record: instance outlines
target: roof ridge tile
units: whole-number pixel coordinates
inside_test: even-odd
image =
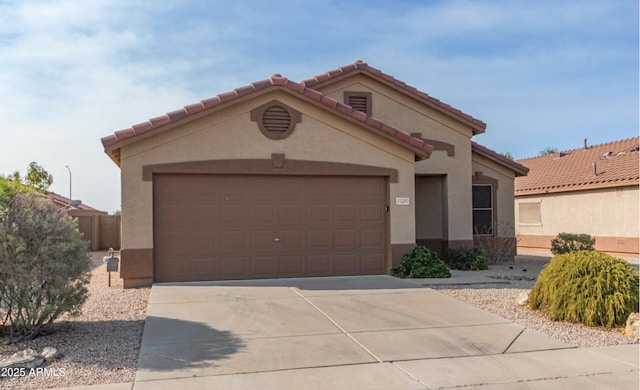
[[[117,149],[114,145],[122,141],[181,120],[200,112],[213,108],[272,86],[277,86],[286,88],[352,118],[396,139],[427,154],[432,152],[432,146],[392,127],[353,108],[300,83],[293,82],[277,73],[265,80],[257,81],[230,91],[221,93],[214,97],[202,100],[196,103],[190,104],[161,116],[153,118],[147,121],[116,132],[111,135],[102,138],[103,147]],[[346,66],[350,68],[366,68],[367,64],[362,62]],[[333,71],[334,76],[343,71]],[[322,79],[323,75],[316,77]],[[325,77],[331,77],[328,73]]]
[[[486,128],[486,123],[447,104],[421,91],[414,87],[409,85],[382,71],[369,65],[362,60],[358,60],[353,63],[348,65],[344,65],[338,68],[341,72],[336,72],[332,70],[299,82],[307,87],[311,87],[329,80],[336,77],[341,76],[354,71],[364,71],[394,85],[410,94],[415,96],[439,107],[444,110],[449,112],[471,123],[475,130],[479,133],[483,132]]]

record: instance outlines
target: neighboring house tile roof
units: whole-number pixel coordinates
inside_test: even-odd
[[[365,62],[359,60],[355,62],[302,81],[301,84],[307,87],[314,87],[328,83],[337,81],[349,75],[354,72],[361,72],[414,97],[433,108],[456,118],[472,127],[474,135],[485,132],[486,124],[479,120],[409,85],[375,68],[370,66]]]
[[[43,194],[54,202],[58,206],[73,210],[78,210],[94,212],[97,214],[107,214],[107,212],[99,210],[78,201],[74,201],[59,194],[52,192],[48,192],[47,194]]]
[[[472,151],[477,153],[499,164],[504,166],[509,169],[514,171],[516,177],[524,176],[528,174],[529,168],[517,162],[507,158],[500,154],[473,141],[472,142]]]
[[[264,93],[277,88],[302,97],[307,100],[318,104],[366,127],[410,149],[421,159],[428,157],[434,148],[422,140],[385,124],[380,121],[337,101],[301,84],[289,80],[285,77],[276,74],[269,78],[199,102],[131,127],[117,132],[101,139],[105,150],[116,163],[120,166],[120,147],[148,136],[154,135],[171,128],[188,120],[201,117],[197,114],[208,112],[225,107],[240,101],[248,96]]]
[[[627,139],[536,157],[519,160],[520,164],[529,168],[529,174],[525,177],[520,177],[515,180],[515,195],[522,195],[583,190],[587,189],[639,185],[639,149],[640,137]]]

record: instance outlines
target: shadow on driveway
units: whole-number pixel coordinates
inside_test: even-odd
[[[217,366],[216,361],[223,360],[245,349],[245,343],[231,332],[218,330],[201,323],[153,316],[147,316],[145,330],[139,360],[139,370],[150,371],[170,371],[188,369],[209,368]]]

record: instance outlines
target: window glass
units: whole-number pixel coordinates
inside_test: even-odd
[[[473,207],[473,235],[493,235],[493,189],[491,184],[482,184],[480,185],[473,185],[472,189]]]

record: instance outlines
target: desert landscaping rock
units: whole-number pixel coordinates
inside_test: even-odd
[[[529,297],[530,290],[528,290],[520,293],[517,298],[516,303],[520,306],[524,306],[527,304]]]
[[[0,377],[0,389],[35,389],[129,382],[134,381],[139,351],[150,288],[123,290],[118,273],[111,273],[112,288],[107,287],[108,277],[102,258],[106,253],[93,253],[94,267],[88,287],[90,294],[80,316],[75,318],[63,316],[54,323],[51,333],[32,340],[10,345],[0,345],[0,360],[5,359],[15,353],[29,348],[35,351],[41,351],[42,358],[47,358],[40,367],[48,371],[46,375],[41,372],[34,375]]]
[[[38,367],[43,363],[45,359],[42,355],[31,349],[25,349],[25,350],[17,352],[13,354],[8,358],[0,361],[0,368],[17,368],[30,369]]]
[[[150,290],[149,288],[123,290],[118,273],[112,273],[112,288],[107,287],[108,274],[101,259],[106,253],[93,253],[94,265],[89,286],[90,296],[80,316],[75,318],[64,316],[55,322],[52,333],[32,340],[11,345],[0,345],[0,361],[26,349],[42,351],[38,356],[50,356],[47,347],[55,348],[57,352],[53,358],[45,360],[40,367],[53,372],[56,376],[46,375],[0,377],[0,389],[37,389],[131,382],[135,380],[139,353]],[[627,337],[622,329],[618,331],[590,328],[582,325],[552,322],[539,313],[530,311],[527,306],[519,306],[516,299],[531,288],[537,275],[544,265],[543,261],[518,261],[515,267],[511,264],[491,266],[488,271],[473,271],[481,274],[510,282],[497,284],[454,286],[438,286],[434,288],[443,293],[503,317],[532,330],[536,330],[556,339],[578,347],[591,347],[634,343],[634,339]],[[528,269],[525,275],[522,269]]]
[[[529,329],[538,331],[558,340],[574,346],[584,348],[638,343],[624,334],[624,328],[611,329],[590,327],[576,323],[557,322],[549,320],[542,312],[530,310],[527,305],[521,306],[517,302],[521,294],[528,293],[535,283],[537,276],[550,258],[534,256],[518,256],[516,263],[492,265],[487,271],[473,271],[481,275],[501,280],[510,280],[509,284],[494,284],[467,286],[433,286],[438,291],[495,314],[521,325]],[[527,272],[523,273],[524,268]]]
[[[638,341],[640,338],[639,325],[640,327],[640,313],[631,313],[628,318],[626,322],[625,334],[632,339]]]

